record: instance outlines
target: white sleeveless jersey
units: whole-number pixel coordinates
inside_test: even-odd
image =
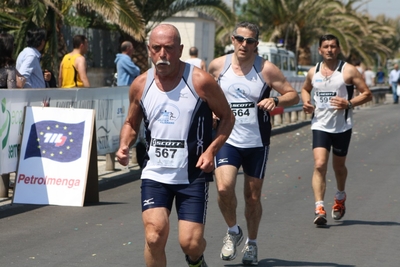
[[[187,184],[193,181],[197,178],[205,178],[209,181],[212,180],[212,173],[203,173],[200,169],[195,167],[199,157],[206,149],[212,141],[212,113],[206,102],[200,99],[193,86],[192,81],[192,74],[193,66],[186,64],[184,74],[178,86],[172,90],[168,92],[161,91],[157,86],[154,79],[154,69],[150,69],[147,74],[147,80],[141,100],[141,104],[144,115],[144,122],[146,133],[147,160],[141,175],[141,179],[150,179],[167,184]]]
[[[340,60],[337,68],[330,77],[323,76],[320,70],[323,62],[317,63],[315,72],[312,81],[314,93],[314,98],[315,109],[311,129],[315,130],[319,130],[331,133],[341,133],[351,129],[353,125],[352,118],[352,110],[347,109],[343,110],[336,110],[329,104],[332,97],[336,96],[344,98],[348,100],[352,98],[354,90],[354,85],[346,84],[343,77],[343,71],[346,63]]]
[[[257,56],[252,68],[250,72],[244,76],[240,76],[234,73],[231,66],[232,53],[226,56],[225,66],[219,77],[218,81],[228,101],[235,116],[235,124],[231,133],[226,142],[231,145],[242,148],[249,148],[266,146],[270,144],[271,125],[269,112],[261,110],[257,107],[257,103],[263,99],[269,97],[271,88],[264,81],[260,72],[262,62],[262,58]]]
[[[188,63],[193,65],[199,68],[201,68],[201,64],[202,60],[199,58],[190,58],[186,60],[186,63]]]

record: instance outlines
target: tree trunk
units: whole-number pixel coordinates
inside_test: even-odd
[[[311,65],[311,51],[309,47],[300,47],[298,50],[298,64],[301,65]]]

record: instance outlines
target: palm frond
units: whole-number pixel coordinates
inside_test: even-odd
[[[144,21],[139,11],[133,1],[123,0],[89,0],[85,1],[75,0],[74,3],[79,3],[96,12],[109,22],[117,25],[125,32],[133,37],[138,40],[144,40],[145,36],[145,31],[144,33],[145,26]]]

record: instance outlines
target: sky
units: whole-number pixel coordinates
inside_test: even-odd
[[[386,15],[386,17],[395,18],[400,15],[400,0],[363,0],[364,3],[366,3],[359,8],[358,11],[366,11],[370,14],[375,17],[376,16],[382,14]],[[234,0],[224,0],[227,4],[231,6],[233,1]],[[245,0],[241,0],[241,2],[246,2]],[[362,3],[361,2],[361,1],[357,3],[358,4]]]
[[[395,18],[400,15],[400,1],[398,0],[370,0],[370,1],[359,8],[358,11],[366,11],[371,15],[375,17],[376,16],[382,14],[384,14],[386,17]]]

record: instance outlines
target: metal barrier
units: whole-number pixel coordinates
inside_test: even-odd
[[[82,108],[92,108],[96,110],[97,151],[100,156],[106,154],[106,169],[111,171],[115,169],[115,153],[118,148],[119,140],[119,131],[122,124],[129,105],[127,96],[129,87],[111,87],[109,88],[96,88],[71,90],[59,89],[37,89],[25,90],[17,89],[3,90],[2,99],[14,100],[14,103],[5,104],[3,100],[3,112],[0,112],[1,124],[4,126],[7,119],[11,120],[10,125],[16,127],[16,131],[19,132],[23,124],[23,107],[29,105],[40,105],[44,98],[51,98],[53,103],[61,107]],[[272,112],[271,121],[273,127],[279,127],[311,120],[311,114],[304,114],[301,101],[296,105]],[[386,94],[391,93],[391,89],[389,85],[379,85],[370,88],[373,95],[373,100],[362,106],[370,106],[378,104],[383,104],[386,100]],[[0,168],[0,197],[8,197],[9,181],[10,173],[16,171],[16,161],[11,165],[15,165],[15,169],[8,169],[5,171]],[[0,164],[4,163],[4,160],[10,160],[10,154],[15,160],[19,144],[15,141],[9,142],[2,149],[4,153],[0,156]],[[297,78],[295,89],[300,95],[300,89],[301,81]],[[135,152],[136,148],[132,148],[132,162],[136,161]],[[0,134],[1,140],[6,140],[5,135],[3,130],[3,135]],[[12,137],[18,139],[17,133]],[[13,135],[12,130],[9,134]],[[8,159],[5,159],[7,154]]]
[[[0,129],[0,197],[8,196],[8,188],[9,174],[17,171],[19,149],[22,136],[24,122],[24,110],[26,106],[43,106],[44,101],[50,104],[51,107],[89,109],[94,109],[96,116],[95,122],[96,142],[96,146],[98,155],[104,155],[109,154],[112,165],[110,168],[114,169],[112,154],[119,148],[119,135],[129,107],[129,100],[128,98],[129,86],[121,87],[78,88],[66,89],[55,88],[47,89],[13,89],[1,90]]]
[[[305,122],[303,121],[311,120],[311,114],[305,114],[302,108],[302,101],[300,100],[299,104],[290,107],[284,108],[283,112],[277,114],[273,114],[271,121],[273,127],[280,127],[296,123]],[[369,102],[362,105],[361,107],[372,106],[378,104],[383,104],[386,100],[386,94],[391,93],[391,87],[388,85],[378,85],[376,86],[370,87],[373,97],[372,101]],[[299,90],[296,88],[299,93],[300,94]]]

